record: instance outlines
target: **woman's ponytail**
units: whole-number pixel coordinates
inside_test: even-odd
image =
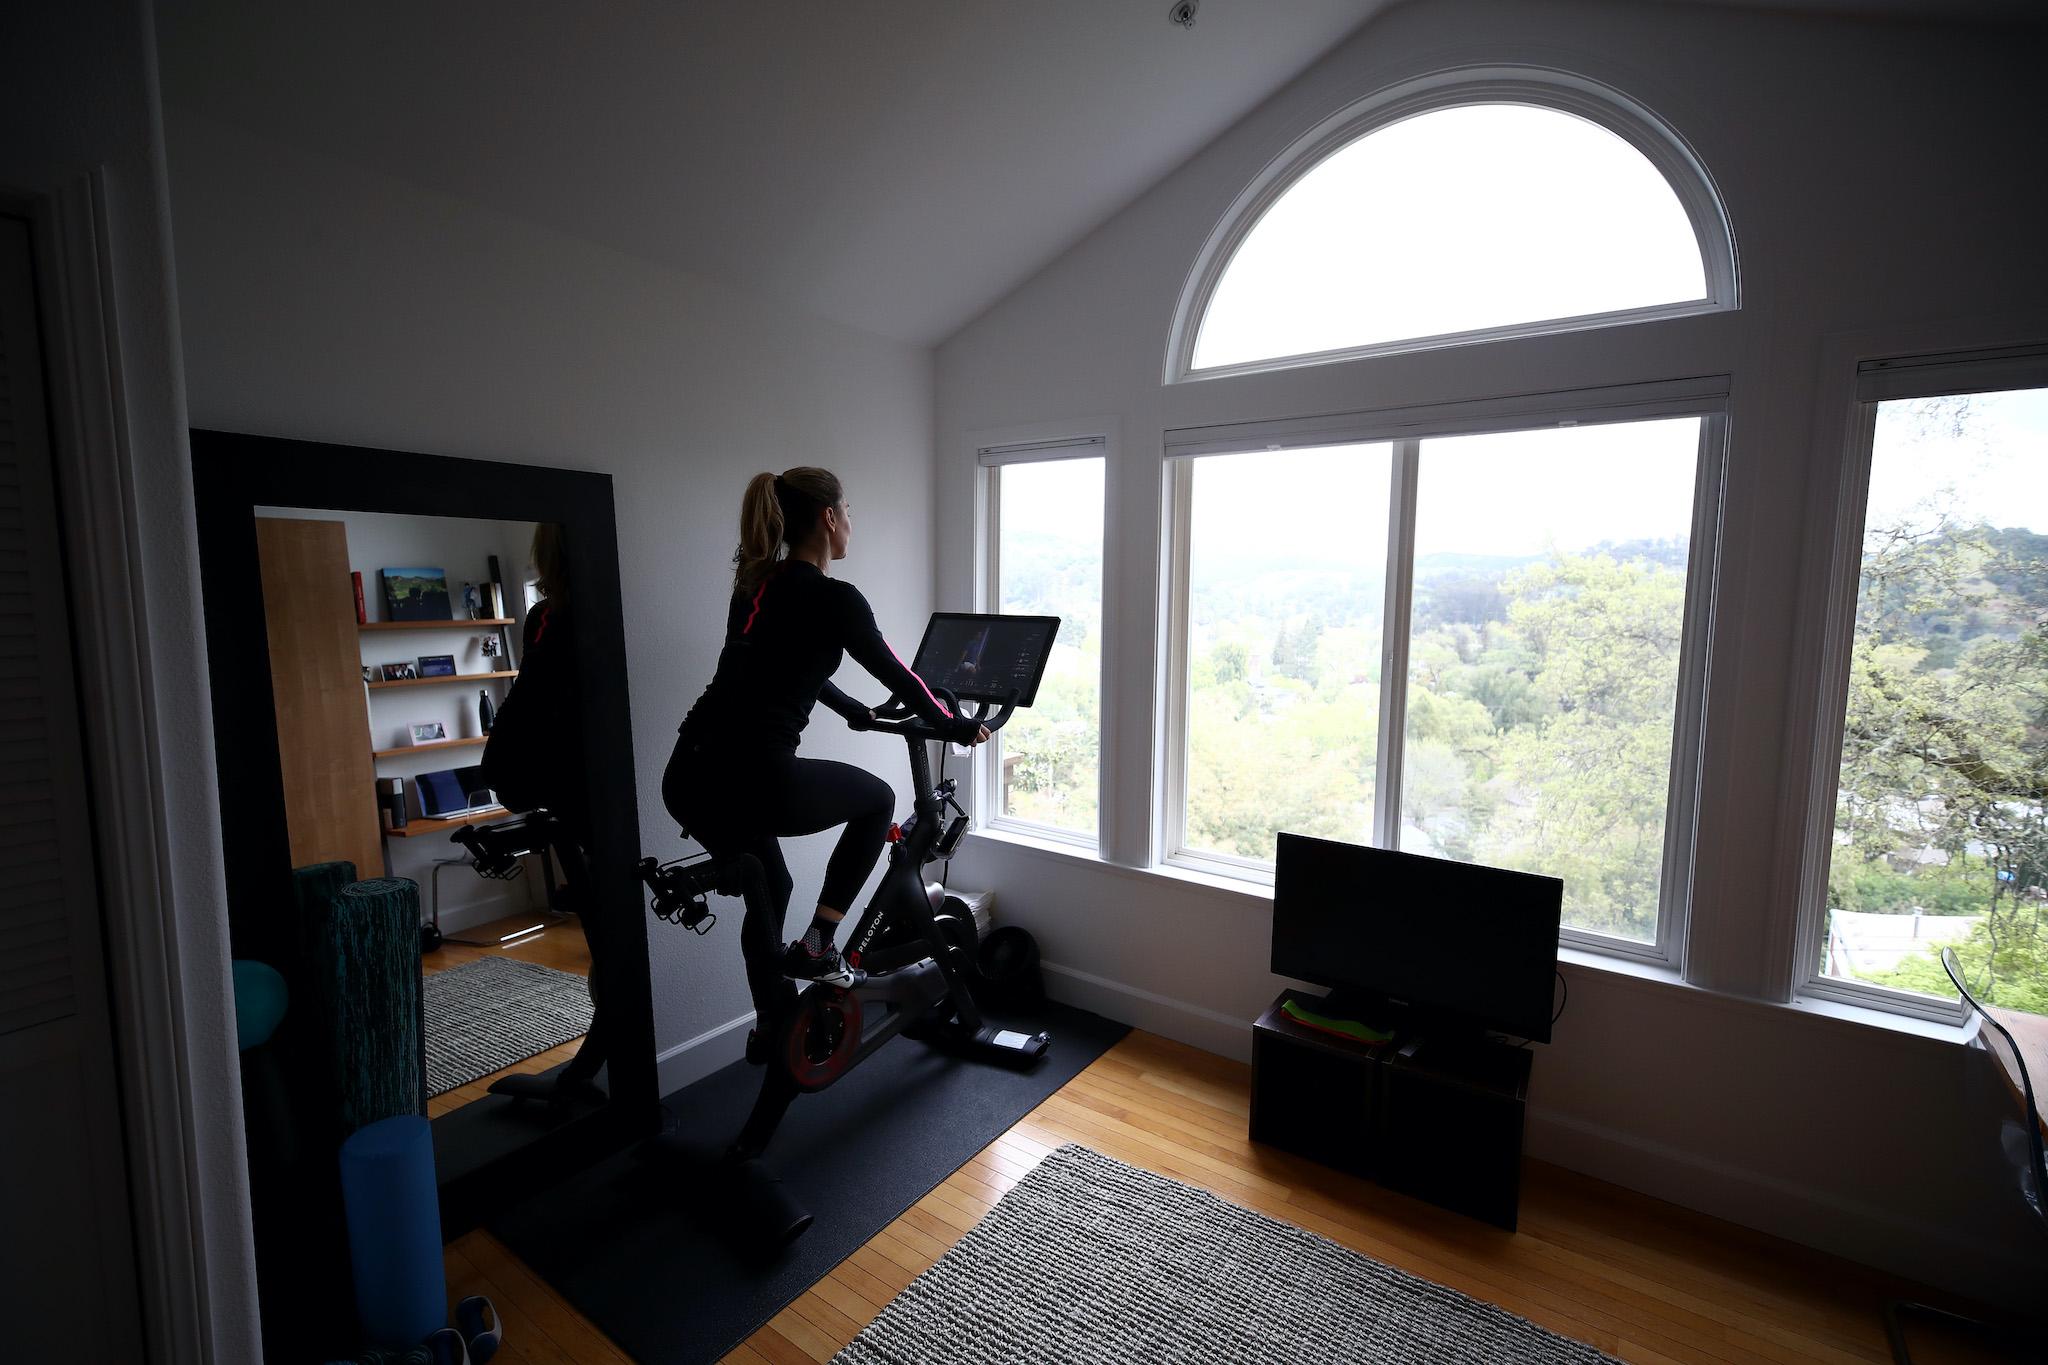
[[[751,478],[743,495],[740,522],[740,542],[734,556],[736,593],[745,594],[752,591],[775,563],[784,537],[784,515],[775,487],[778,476],[764,471]]]
[[[750,479],[742,501],[739,545],[734,555],[736,594],[749,595],[778,561],[783,544],[798,544],[811,534],[823,510],[840,505],[844,489],[834,474],[817,467],[797,467],[778,475],[763,472]]]

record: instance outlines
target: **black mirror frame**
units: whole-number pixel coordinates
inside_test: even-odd
[[[510,1151],[444,1152],[444,1119],[435,1124],[444,1238],[450,1240],[478,1224],[510,1189],[547,1183],[657,1130],[659,1109],[645,917],[633,867],[639,855],[639,832],[612,479],[602,473],[196,429],[190,435],[219,792],[233,794],[234,818],[221,811],[231,945],[236,956],[265,956],[266,939],[281,928],[275,906],[290,903],[288,836],[264,616],[247,608],[247,585],[259,580],[254,508],[276,506],[562,524],[574,566],[595,895],[618,930],[607,937],[605,958],[593,966],[607,1009],[609,1104],[550,1127]],[[495,1096],[458,1110],[529,1103]]]

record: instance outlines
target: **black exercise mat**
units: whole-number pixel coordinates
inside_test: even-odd
[[[497,1237],[609,1338],[641,1365],[690,1365],[717,1360],[1125,1035],[1129,1027],[1071,1007],[1048,1003],[1038,1020],[1006,1019],[1011,1026],[1052,1031],[1051,1053],[1028,1074],[946,1055],[909,1039],[893,1040],[834,1087],[794,1102],[769,1151],[769,1162],[816,1219],[794,1246],[765,1267],[744,1264],[694,1203],[700,1189],[672,1165],[629,1152],[608,1159],[503,1212],[487,1224]],[[720,1149],[736,1134],[759,1088],[761,1070],[739,1061],[666,1098],[683,1137]]]

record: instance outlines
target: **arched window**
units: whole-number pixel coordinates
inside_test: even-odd
[[[1209,240],[1183,292],[1167,359],[1168,382],[1735,307],[1733,246],[1720,204],[1702,167],[1675,134],[1620,94],[1575,77],[1528,71],[1468,70],[1415,81],[1342,112],[1296,143],[1243,193]]]

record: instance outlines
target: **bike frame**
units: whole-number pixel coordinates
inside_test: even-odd
[[[989,1030],[970,994],[960,949],[947,941],[924,886],[923,869],[943,845],[950,849],[964,826],[964,815],[942,828],[952,789],[933,785],[926,742],[930,735],[920,727],[905,729],[915,793],[911,817],[891,832],[887,870],[848,940],[847,962],[868,975],[851,987],[816,981],[794,995],[778,967],[783,930],[762,898],[750,897],[742,936],[768,1068],[761,1093],[732,1151],[742,1159],[760,1156],[795,1095],[821,1090],[835,1082],[912,1023],[945,1002],[961,1034],[977,1038]]]

